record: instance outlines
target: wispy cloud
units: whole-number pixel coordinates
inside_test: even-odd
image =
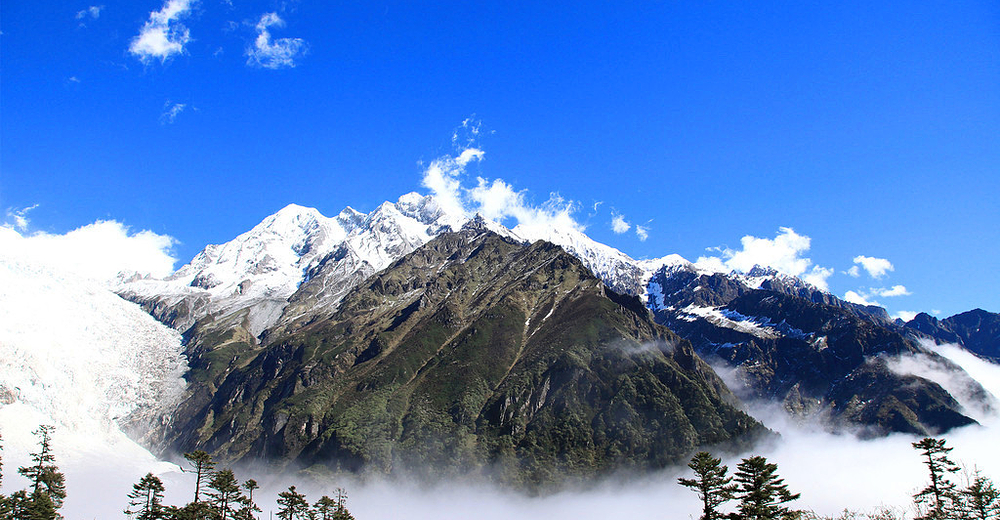
[[[145,63],[158,58],[162,63],[172,56],[184,52],[184,47],[191,39],[189,30],[178,21],[189,14],[196,0],[168,0],[159,11],[151,12],[148,21],[144,24],[139,33],[131,42],[129,51]]]
[[[617,212],[613,212],[611,223],[611,228],[615,234],[622,234],[627,232],[632,228],[631,224],[626,221],[623,215]]]
[[[307,51],[306,42],[300,38],[280,38],[273,41],[269,30],[272,27],[283,27],[285,22],[274,12],[263,14],[256,25],[257,36],[252,46],[246,49],[247,65],[271,69],[291,68],[296,66],[296,60],[302,57]]]
[[[888,271],[893,271],[894,267],[890,261],[886,259],[859,255],[854,258],[853,262],[860,265],[872,278],[879,279],[886,275]],[[857,276],[858,272],[856,266],[852,268],[853,272],[852,276]]]
[[[848,291],[845,293],[844,300],[853,303],[864,305],[871,305],[880,306],[882,305],[873,299],[876,297],[892,297],[907,296],[913,294],[902,285],[895,285],[890,288],[869,288],[866,290],[861,289]]]
[[[648,239],[650,227],[646,226],[636,225],[635,230],[637,236],[640,241],[644,241]]]
[[[810,249],[811,241],[810,237],[796,233],[791,227],[781,227],[774,239],[762,238],[746,235],[741,240],[742,249],[716,248],[711,249],[720,252],[722,257],[712,256],[700,257],[696,263],[702,268],[720,271],[732,270],[748,272],[756,265],[770,267],[784,274],[800,277],[805,281],[823,290],[827,290],[828,286],[827,279],[834,273],[834,269],[815,266],[810,258],[801,255]]]
[[[908,322],[915,318],[918,313],[911,311],[900,310],[891,316],[894,319],[899,319],[905,322]]]
[[[7,222],[1,227],[6,227],[18,230],[23,233],[27,231],[30,221],[27,215],[28,213],[38,207],[38,203],[21,209],[8,208],[6,211]]]
[[[172,103],[168,100],[164,106],[164,111],[160,117],[160,124],[173,124],[177,116],[186,108],[187,104],[177,103]]]
[[[75,16],[77,20],[92,19],[97,20],[100,16],[101,12],[104,8],[104,5],[97,6],[89,6],[88,8],[78,11]]]

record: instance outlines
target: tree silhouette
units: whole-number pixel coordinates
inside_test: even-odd
[[[209,488],[214,491],[207,493],[209,501],[216,511],[218,520],[235,520],[236,516],[236,510],[234,506],[240,502],[243,497],[240,488],[238,481],[231,470],[225,469],[214,474],[209,484]]]
[[[346,505],[347,495],[346,490],[338,487],[335,491],[337,495],[335,511],[333,516],[333,520],[354,520],[353,516],[347,509]]]
[[[914,520],[938,520],[952,518],[958,497],[955,484],[948,479],[947,475],[958,471],[959,467],[948,458],[948,453],[953,449],[945,446],[945,440],[927,437],[918,442],[911,443],[913,447],[920,451],[929,472],[930,482],[924,489],[912,496],[918,506],[929,505],[925,515],[918,517]]]
[[[283,520],[304,520],[309,517],[310,507],[304,495],[297,492],[295,485],[289,487],[288,491],[279,493],[279,497],[276,502],[280,506],[277,516]]]
[[[18,472],[32,482],[32,492],[22,501],[28,518],[41,520],[59,518],[57,511],[63,504],[66,494],[64,476],[57,468],[51,446],[51,434],[55,427],[48,425],[43,425],[33,432],[40,438],[40,452],[30,454],[34,465],[19,468]]]
[[[975,470],[972,476],[970,484],[959,492],[962,499],[962,507],[961,516],[975,520],[993,520],[1000,519],[1000,493],[990,479],[981,475],[980,470]]]
[[[186,453],[182,456],[190,462],[193,469],[196,473],[196,485],[194,499],[194,503],[199,503],[200,490],[203,479],[208,479],[216,465],[209,454],[201,450],[195,450],[197,451]]]
[[[133,491],[127,495],[130,500],[129,505],[123,512],[128,515],[135,515],[136,520],[157,520],[165,518],[166,514],[162,503],[164,488],[162,481],[151,473],[147,473],[139,482],[133,485]]]
[[[244,482],[243,486],[247,491],[247,495],[243,496],[241,502],[242,506],[237,513],[237,518],[240,520],[255,520],[254,512],[260,512],[261,510],[255,503],[253,499],[253,492],[260,487],[255,479],[249,479]]]
[[[703,504],[703,513],[700,520],[716,520],[724,517],[718,510],[718,506],[734,497],[737,486],[731,483],[733,477],[727,477],[728,467],[721,464],[721,459],[712,457],[710,453],[702,451],[696,454],[687,466],[693,470],[696,478],[692,479],[678,478],[678,483],[697,492],[699,497]]]
[[[315,512],[317,516],[317,520],[333,520],[337,509],[337,502],[328,496],[324,495],[313,506]]]
[[[739,520],[780,520],[798,517],[798,512],[791,510],[781,505],[797,499],[800,495],[791,493],[782,479],[777,476],[777,464],[769,463],[763,456],[754,456],[743,460],[738,464],[734,479],[738,485],[736,496],[739,500]]]

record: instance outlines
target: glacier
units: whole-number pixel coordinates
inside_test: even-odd
[[[118,478],[124,484],[147,471],[168,472],[175,467],[154,457],[140,443],[152,423],[165,420],[186,387],[182,377],[187,368],[180,333],[158,322],[136,305],[121,298],[99,281],[85,279],[18,254],[20,236],[11,229],[0,228],[0,422],[7,473],[3,482],[5,494],[24,486],[24,482],[12,469],[26,462],[29,453],[37,450],[37,438],[31,433],[41,424],[54,425],[53,448],[59,465],[65,471],[70,492],[64,511],[74,517],[90,515],[83,495],[75,492]],[[107,468],[95,482],[94,468]],[[121,469],[119,478],[111,476],[115,468]]]

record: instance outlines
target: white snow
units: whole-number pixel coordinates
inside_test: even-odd
[[[4,459],[14,467],[32,451],[37,451],[37,439],[30,433],[40,424],[54,425],[53,447],[59,464],[81,469],[102,462],[127,459],[134,471],[163,471],[171,465],[160,462],[127,434],[139,439],[153,421],[158,421],[173,407],[185,388],[181,376],[186,369],[179,333],[154,320],[137,305],[126,301],[101,285],[22,257],[12,243],[0,237],[0,429],[4,438]],[[67,470],[68,488],[86,489],[89,479]],[[8,489],[21,485],[17,478],[3,480]],[[74,510],[74,495],[67,500],[67,511]]]
[[[207,246],[189,263],[165,278],[144,278],[123,280],[115,290],[133,299],[156,299],[173,306],[183,301],[207,303],[194,305],[194,312],[175,326],[183,331],[198,319],[209,314],[224,315],[250,307],[250,331],[256,335],[277,322],[289,298],[306,279],[309,271],[340,247],[346,247],[350,269],[340,270],[345,279],[366,264],[373,271],[381,270],[397,259],[427,242],[441,232],[454,230],[455,215],[447,215],[433,197],[408,192],[395,203],[386,202],[367,215],[348,207],[332,218],[325,217],[318,210],[292,204],[265,219],[251,230],[224,244]],[[327,285],[336,285],[337,280],[327,280]]]
[[[704,319],[717,326],[732,329],[744,333],[750,334],[763,339],[778,339],[782,334],[767,324],[766,320],[744,316],[736,312],[716,307],[705,307],[691,304],[680,311],[680,320],[693,321],[699,317]]]

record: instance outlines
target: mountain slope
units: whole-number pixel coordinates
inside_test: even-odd
[[[811,289],[800,281],[757,269],[745,276],[700,273],[681,266],[661,270],[651,281],[650,306],[659,321],[690,341],[701,355],[733,368],[740,385],[746,387],[749,398],[780,401],[788,412],[799,415],[821,414],[833,420],[835,427],[860,427],[871,435],[897,431],[926,435],[973,423],[954,397],[934,381],[896,370],[893,360],[918,354],[931,357],[968,383],[977,399],[989,405],[993,399],[958,368],[906,338],[881,312],[835,299],[832,295]]]
[[[178,415],[189,419],[167,434],[173,448],[204,448],[227,460],[263,458],[282,464],[295,463],[329,469],[390,472],[403,470],[434,474],[491,473],[505,482],[533,485],[625,466],[649,468],[680,462],[698,446],[749,442],[761,426],[733,406],[734,398],[706,364],[693,353],[689,344],[653,322],[639,300],[612,292],[576,259],[550,243],[537,242],[529,246],[499,236],[474,223],[459,233],[445,233],[349,291],[333,315],[304,321],[293,334],[271,339],[269,348],[248,348],[194,391]]]
[[[1000,314],[987,312],[981,309],[976,309],[949,317],[943,320],[939,320],[925,313],[921,313],[905,324],[906,329],[914,330],[927,335],[941,342],[954,343],[961,345],[971,352],[994,362],[1000,363]]]

